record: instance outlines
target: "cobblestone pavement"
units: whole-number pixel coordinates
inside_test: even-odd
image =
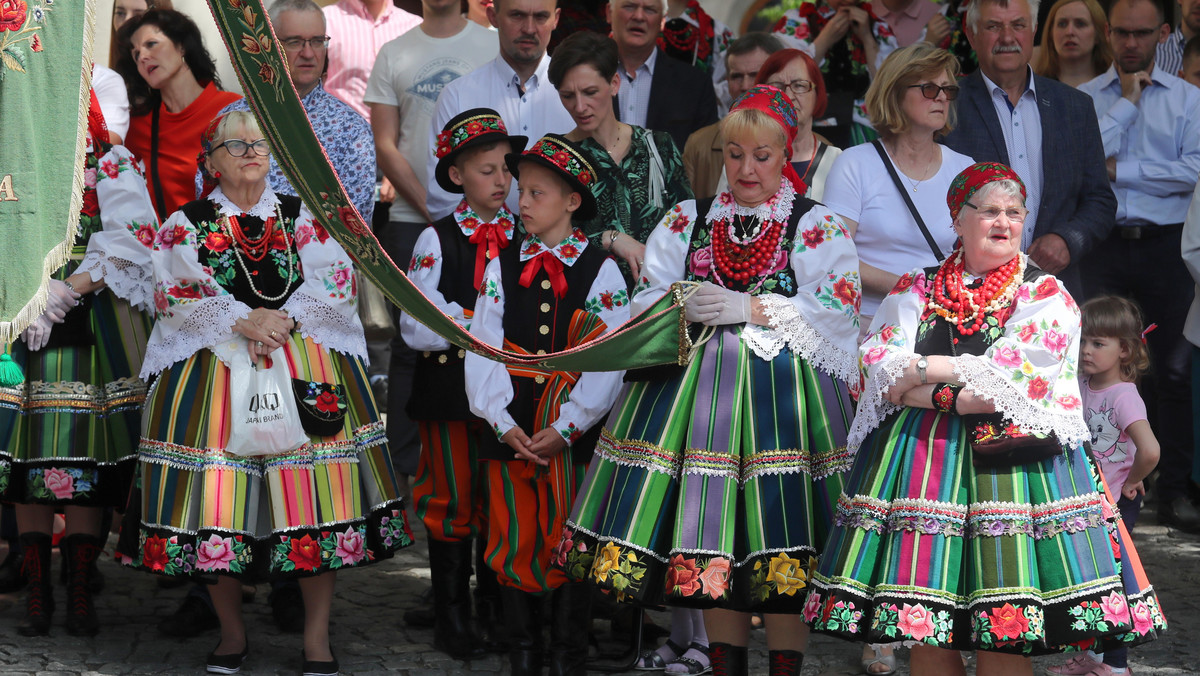
[[[93,639],[70,638],[61,627],[66,595],[61,585],[55,589],[59,609],[51,637],[28,639],[15,634],[19,615],[19,595],[0,595],[0,674],[58,675],[202,674],[205,656],[216,645],[216,632],[183,641],[163,637],[156,624],[176,608],[186,589],[161,590],[149,575],[121,568],[108,556],[101,562],[108,588],[96,599],[104,624],[101,634]],[[508,670],[498,655],[470,663],[455,662],[431,648],[432,631],[405,627],[402,612],[419,604],[419,595],[427,588],[429,571],[423,539],[390,561],[339,577],[333,613],[332,636],[344,674],[434,676],[471,673],[498,674]],[[1138,548],[1172,626],[1166,637],[1131,652],[1130,659],[1138,675],[1200,674],[1200,642],[1190,633],[1200,622],[1200,539],[1155,524],[1148,509],[1137,529]],[[272,623],[264,586],[259,588],[256,601],[246,606],[251,652],[243,674],[298,674],[300,665],[300,636],[283,634]],[[858,646],[826,637],[815,637],[809,647],[803,674],[837,676],[857,674]],[[752,638],[751,673],[766,674],[765,634],[756,630]],[[620,647],[608,641],[606,622],[595,623],[604,650]],[[1036,671],[1063,660],[1057,656],[1035,660]],[[908,674],[907,655],[901,650],[899,674]],[[651,614],[660,625],[667,622],[666,613]]]

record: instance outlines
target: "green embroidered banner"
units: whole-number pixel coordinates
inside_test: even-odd
[[[287,73],[286,59],[277,43],[261,0],[208,0],[249,103],[273,149],[277,161],[315,217],[352,256],[363,273],[378,286],[392,303],[459,347],[503,363],[569,371],[617,370],[686,361],[690,344],[682,314],[683,285],[679,285],[652,307],[618,330],[580,348],[542,356],[529,356],[501,350],[481,343],[429,302],[386,254],[350,202],[315,135]]]
[[[0,349],[14,340],[45,309],[48,277],[67,261],[76,234],[81,206],[83,179],[83,158],[90,85],[94,0],[0,0],[0,229]]]

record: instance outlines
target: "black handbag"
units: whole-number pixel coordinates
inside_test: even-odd
[[[967,425],[973,465],[977,468],[1005,468],[1049,459],[1062,452],[1062,446],[1054,433],[1047,435],[1026,433],[1014,424],[1005,422],[1000,414],[981,415],[964,416],[964,421]]]
[[[347,408],[344,386],[292,378],[292,386],[296,401],[301,425],[309,435],[327,437],[333,436],[342,430]]]

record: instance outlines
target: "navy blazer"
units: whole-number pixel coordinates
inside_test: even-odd
[[[1106,238],[1115,224],[1117,202],[1109,181],[1096,113],[1090,96],[1057,81],[1033,75],[1042,131],[1043,186],[1037,221],[1034,226],[1034,238],[1053,233],[1063,237],[1070,252],[1070,265],[1056,275],[1077,297],[1081,294],[1079,262],[1096,244]],[[945,145],[980,162],[991,161],[1010,164],[1002,129],[990,95],[987,90],[980,70],[960,80],[960,93],[957,103],[957,127],[942,141]]]
[[[688,137],[697,130],[718,121],[718,103],[711,78],[697,68],[669,56],[659,47],[657,53],[652,81],[645,128],[669,133],[677,148],[684,148]],[[613,97],[613,105],[619,121],[621,114],[618,97]]]

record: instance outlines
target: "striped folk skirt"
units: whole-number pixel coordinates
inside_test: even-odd
[[[381,424],[361,360],[331,351],[293,331],[283,350],[292,377],[343,386],[348,405],[342,429],[331,437],[310,436],[310,443],[293,452],[273,456],[240,457],[223,452],[230,426],[230,370],[207,348],[164,371],[152,388],[146,403],[145,426],[138,454],[140,492],[131,500],[119,550],[126,564],[169,576],[229,574],[250,581],[266,577],[301,576],[371,564],[413,543]]]
[[[1009,468],[975,469],[962,417],[908,407],[895,414],[863,441],[838,503],[835,523],[804,608],[804,618],[817,631],[874,643],[910,640],[948,649],[1001,651],[1030,654],[1088,649],[1150,640],[1167,627],[1159,604],[1089,454],[1080,446],[1068,447],[1054,458]]]
[[[23,370],[26,382],[13,388],[0,388],[0,499],[14,503],[93,506],[125,506],[134,469],[146,384],[138,377],[150,326],[149,318],[106,290],[89,298],[90,306],[73,309],[66,323],[53,326],[51,346],[30,353],[21,340],[12,345],[12,358]]]
[[[800,612],[809,574],[828,531],[843,472],[850,468],[844,442],[852,415],[847,388],[787,350],[770,362],[754,356],[733,327],[722,328],[681,373],[664,381],[629,383],[606,425],[555,559],[572,579],[587,579],[633,602],[776,612]]]

